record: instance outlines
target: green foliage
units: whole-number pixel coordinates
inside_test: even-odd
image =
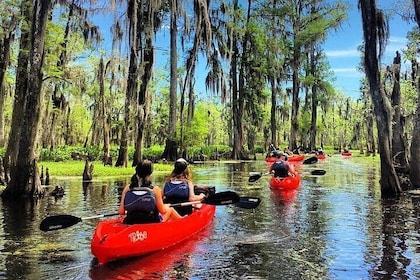
[[[145,148],[143,152],[143,157],[146,158],[152,159],[153,158],[160,158],[163,153],[165,147],[157,145],[154,145],[148,148]],[[132,152],[131,155],[133,154]]]

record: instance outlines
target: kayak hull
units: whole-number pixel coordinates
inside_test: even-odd
[[[289,156],[287,160],[287,161],[296,162],[303,161],[305,156],[304,154],[298,154],[300,155],[295,154],[290,156]]]
[[[97,226],[93,235],[91,243],[91,252],[98,260],[98,264],[104,264],[114,260],[144,255],[159,251],[179,243],[200,231],[210,224],[213,219],[215,211],[215,206],[211,205],[203,204],[200,209],[194,209],[194,212],[185,218],[176,221],[147,224],[141,224],[127,225],[122,223],[122,218],[111,219],[100,222]]]
[[[315,156],[320,160],[322,160],[326,159],[326,155],[324,154],[319,154]]]
[[[269,182],[271,190],[272,189],[295,189],[299,187],[301,182],[301,180],[300,175],[296,173],[294,177],[289,176],[284,178],[274,177],[270,178],[270,182]]]
[[[353,154],[350,152],[341,152],[341,155],[345,157],[349,157]]]
[[[266,163],[273,163],[277,161],[277,158],[275,157],[268,157],[265,159]]]

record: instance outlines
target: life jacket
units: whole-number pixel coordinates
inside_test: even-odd
[[[131,189],[126,193],[124,201],[124,209],[128,212],[139,212],[150,213],[156,210],[156,199],[153,190],[147,187],[137,187],[132,189]]]
[[[275,170],[274,177],[287,177],[288,175],[288,168],[285,162],[283,161],[278,161],[274,163],[273,162],[272,170]]]
[[[166,183],[164,187],[164,195],[166,199],[172,203],[175,203],[188,201],[189,197],[189,186],[187,182],[180,180],[171,180]]]
[[[182,180],[173,180],[166,182],[166,183],[164,187],[164,203],[168,203],[172,204],[176,203],[180,203],[189,201],[189,186],[187,182]],[[192,206],[184,206],[180,207],[174,207],[181,216],[187,215],[192,213]]]

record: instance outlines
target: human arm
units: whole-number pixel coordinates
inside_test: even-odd
[[[155,195],[156,201],[156,206],[158,210],[162,217],[162,221],[164,222],[168,221],[175,220],[182,218],[177,211],[168,204],[163,203],[163,193],[161,189],[157,186],[153,186],[153,191]]]
[[[192,182],[190,181],[188,181],[189,191],[189,200],[190,202],[195,201],[200,201],[204,199],[205,198],[205,194],[204,193],[198,194],[200,195],[195,195],[194,188],[194,186]]]
[[[153,191],[155,195],[156,202],[156,206],[160,214],[161,213],[163,216],[168,210],[169,206],[163,202],[163,193],[161,189],[157,186],[154,186],[153,189]]]
[[[122,192],[121,197],[119,209],[118,213],[121,215],[125,215],[125,213],[124,202],[126,194],[127,193],[129,189],[129,185],[125,186]]]
[[[295,176],[296,172],[294,166],[294,165],[287,162],[286,163],[288,167],[289,174],[292,176]]]

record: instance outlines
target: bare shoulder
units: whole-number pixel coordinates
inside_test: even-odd
[[[154,184],[152,191],[153,189],[154,193],[159,194],[163,193],[162,192],[161,188],[159,186],[155,185]]]

